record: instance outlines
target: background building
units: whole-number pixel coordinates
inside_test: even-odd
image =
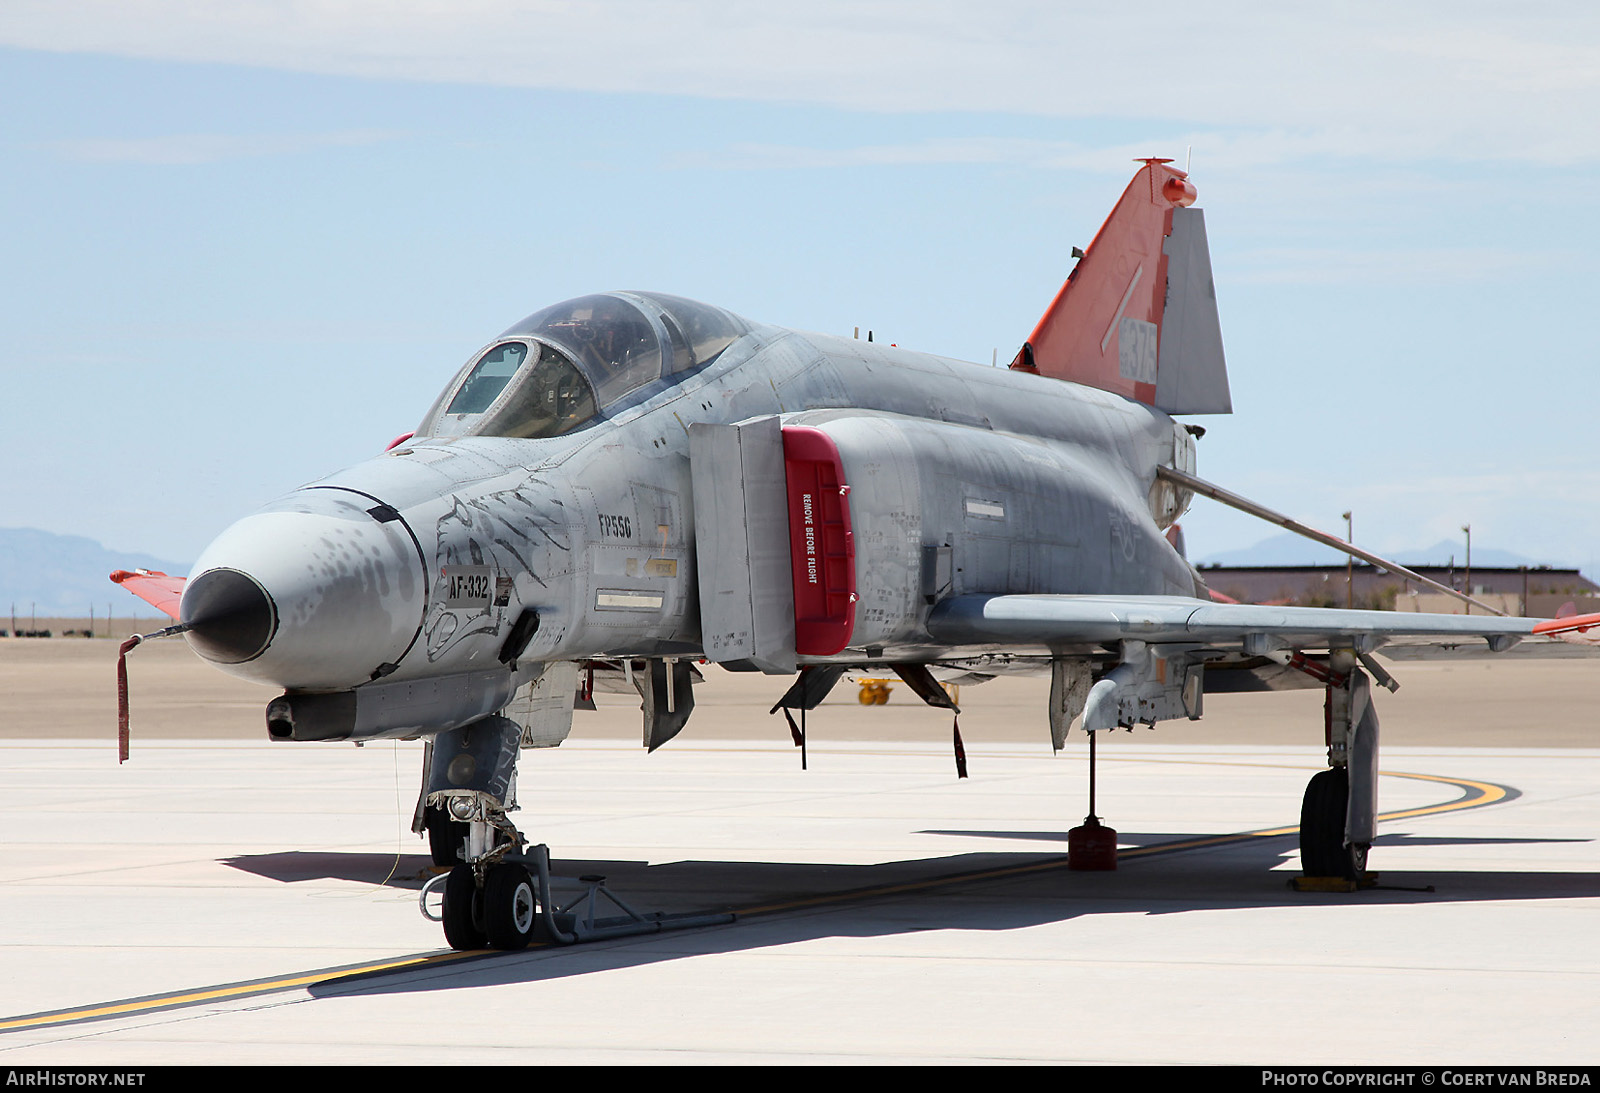
[[[1373,565],[1357,564],[1349,569],[1342,565],[1270,566],[1199,566],[1199,572],[1209,588],[1241,602],[1359,608],[1461,614],[1467,609],[1462,602]],[[1600,587],[1576,570],[1547,567],[1473,567],[1469,574],[1462,566],[1412,566],[1413,571],[1513,614],[1537,617],[1600,611]]]

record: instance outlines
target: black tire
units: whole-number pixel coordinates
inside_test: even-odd
[[[1303,801],[1299,836],[1303,873],[1310,877],[1335,877],[1358,881],[1365,872],[1367,847],[1363,845],[1346,846],[1344,841],[1346,815],[1348,804],[1348,771],[1339,766],[1320,772],[1309,781]]]
[[[451,819],[442,809],[427,807],[424,814],[424,825],[427,832],[431,856],[435,866],[452,866],[462,864],[461,851],[469,832],[469,824]]]
[[[455,865],[446,879],[441,914],[446,940],[453,949],[466,951],[484,948],[486,939],[483,927],[481,910],[483,901],[470,866]]]
[[[496,949],[512,951],[525,948],[533,938],[539,920],[537,898],[531,876],[526,868],[518,864],[502,864],[491,869],[487,877],[483,895],[485,929],[489,945]]]

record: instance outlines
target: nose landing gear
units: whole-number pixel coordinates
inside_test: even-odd
[[[673,915],[637,913],[604,887],[603,878],[585,878],[584,894],[560,907],[553,898],[547,847],[529,845],[507,814],[516,808],[515,779],[521,728],[503,716],[492,716],[432,739],[425,755],[423,783],[413,827],[427,836],[435,862],[450,869],[426,883],[418,899],[423,916],[442,923],[447,943],[459,952],[490,948],[516,952],[537,941],[559,944],[728,922],[732,915]],[[687,665],[676,677],[679,690],[671,700],[680,726],[690,707]],[[625,913],[620,917],[597,917],[601,898]],[[437,896],[437,913],[429,906]]]
[[[672,914],[639,912],[606,887],[604,876],[581,877],[581,893],[560,906],[552,894],[548,850],[543,844],[529,848],[526,856],[502,860],[485,871],[483,885],[478,884],[474,865],[461,865],[425,884],[419,900],[424,916],[442,922],[448,944],[459,952],[491,948],[507,951],[522,950],[535,941],[560,945],[728,923],[736,917],[729,912]],[[429,897],[443,885],[439,914],[429,912]],[[604,917],[599,913],[605,904],[622,913]]]
[[[503,862],[489,868],[480,887],[472,865],[456,865],[445,878],[440,916],[447,941],[454,950],[467,951],[488,947],[508,951],[524,949],[534,938],[539,921],[540,903],[531,873],[521,862]],[[424,903],[427,894],[437,883],[432,881],[424,891]]]

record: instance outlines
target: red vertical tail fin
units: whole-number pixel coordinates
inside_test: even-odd
[[[1202,210],[1191,208],[1197,193],[1184,172],[1169,166],[1170,161],[1151,158],[1140,168],[1010,367],[1088,385],[1144,402],[1171,413],[1229,413],[1231,405]]]

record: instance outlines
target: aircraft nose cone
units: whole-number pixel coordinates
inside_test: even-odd
[[[199,557],[180,604],[180,620],[192,626],[185,636],[196,653],[234,676],[295,690],[346,690],[395,671],[420,634],[427,592],[420,548],[400,512],[364,494],[334,487],[308,487],[281,498],[225,530]]]
[[[180,606],[180,622],[188,626],[190,642],[203,657],[219,663],[242,663],[260,656],[270,644],[277,628],[278,618],[272,599],[255,579],[235,569],[219,568],[206,571],[187,584]]]

